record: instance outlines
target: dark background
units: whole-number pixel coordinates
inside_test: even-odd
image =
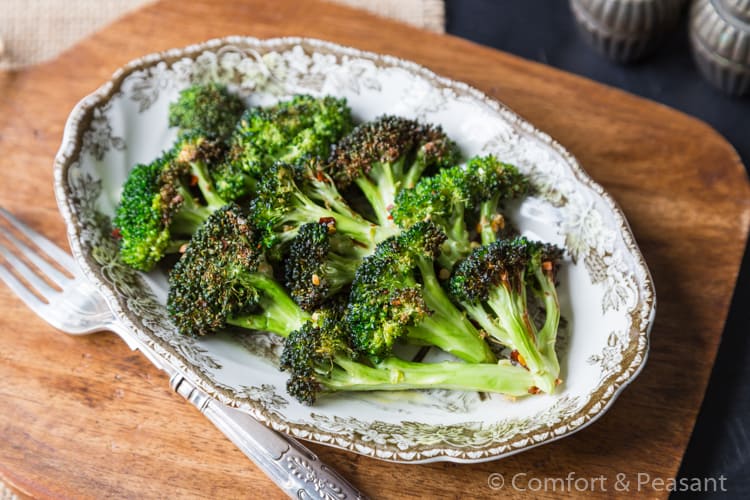
[[[738,151],[746,168],[750,165],[750,97],[734,98],[723,95],[701,77],[693,61],[688,42],[686,11],[678,26],[649,57],[635,64],[621,65],[611,62],[588,45],[580,35],[567,2],[559,0],[446,0],[447,30],[451,34],[593,79],[668,105],[705,121],[721,133]],[[750,253],[746,250],[717,359],[702,408],[680,471],[680,477],[717,477],[721,474],[727,477],[726,486],[731,497],[750,498],[750,391],[746,383],[750,377]]]

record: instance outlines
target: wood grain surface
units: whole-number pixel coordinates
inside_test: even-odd
[[[515,491],[509,481],[516,474],[545,478],[605,476],[606,482],[590,495],[611,496],[618,473],[626,474],[634,490],[637,472],[668,480],[676,474],[700,406],[720,338],[750,221],[750,191],[743,167],[733,149],[707,125],[671,109],[560,71],[451,37],[426,33],[349,9],[315,1],[195,1],[165,0],[114,24],[48,64],[15,73],[0,73],[0,203],[32,226],[67,248],[65,229],[54,200],[51,167],[67,115],[77,101],[105,81],[117,67],[143,54],[231,34],[270,37],[285,35],[309,36],[410,59],[443,75],[466,82],[498,98],[567,147],[591,175],[611,193],[625,211],[655,279],[658,308],[650,355],[644,371],[602,419],[571,437],[503,460],[475,465],[448,464],[402,465],[388,463],[313,444],[312,449],[369,495],[377,498],[518,496],[557,497],[562,491]],[[223,498],[281,496],[272,483],[200,414],[170,390],[165,377],[111,333],[69,338],[30,313],[4,286],[0,289],[0,479],[29,496],[64,498],[142,497]],[[507,483],[501,492],[487,486],[490,473],[503,473]],[[668,495],[647,485],[640,492],[659,497]]]

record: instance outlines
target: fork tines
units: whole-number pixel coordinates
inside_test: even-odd
[[[75,263],[72,258],[53,243],[21,222],[4,208],[0,207],[0,253],[5,261],[4,266],[0,266],[0,279],[26,302],[41,300],[48,304],[50,295],[60,292],[64,285],[72,281],[75,275]]]

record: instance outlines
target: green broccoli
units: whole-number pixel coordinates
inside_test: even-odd
[[[447,137],[439,126],[424,125],[414,120],[393,116],[383,116],[374,121],[361,124],[334,146],[329,159],[327,169],[339,188],[344,189],[353,183],[357,185],[371,205],[378,223],[385,227],[392,224],[390,213],[396,195],[400,189],[413,187],[426,169],[432,167],[443,168],[455,164],[459,156],[456,144]]]
[[[240,153],[238,157],[239,164],[244,171],[257,178],[261,177],[266,168],[279,161],[293,166],[310,158],[326,158],[332,144],[350,131],[353,126],[351,112],[345,100],[332,97],[317,98],[307,95],[298,95],[287,101],[281,102],[271,107],[248,110],[241,119],[233,139]]]
[[[554,245],[531,241],[524,237],[518,237],[512,240],[500,240],[477,249],[468,257],[457,265],[448,283],[450,293],[476,323],[489,335],[512,350],[512,356],[534,376],[535,384],[542,392],[551,393],[558,382],[559,364],[554,350],[560,315],[554,276],[563,252]],[[546,308],[545,324],[538,330],[528,311],[528,303],[538,297]]]
[[[356,272],[352,286],[346,320],[352,335],[352,344],[359,351],[375,358],[390,357],[394,343],[400,339],[419,344],[436,346],[466,361],[473,362],[493,362],[495,357],[484,339],[463,313],[456,308],[440,285],[434,270],[434,260],[438,255],[446,236],[431,222],[419,222],[407,230],[378,244],[373,254],[365,258]]]
[[[247,211],[235,204],[230,204],[212,214],[193,236],[185,252],[169,274],[168,313],[181,333],[202,335],[214,332],[229,325],[255,330],[266,331],[285,336],[302,326],[311,316],[298,307],[283,288],[273,277],[272,269],[263,261],[263,252],[256,233],[252,228]]]
[[[396,197],[391,213],[395,222],[402,228],[407,228],[418,221],[429,220],[436,224],[446,233],[447,239],[441,249],[440,262],[443,267],[450,270],[457,261],[467,256],[476,244],[472,241],[466,221],[476,214],[479,221],[477,228],[484,242],[491,242],[499,229],[498,224],[504,222],[496,211],[500,202],[517,196],[526,192],[528,188],[527,180],[511,165],[501,163],[491,156],[473,158],[464,166],[456,166],[444,169],[433,176],[421,178],[414,188],[401,190]]]
[[[223,153],[221,145],[200,136],[184,135],[171,150],[149,164],[136,165],[126,180],[114,220],[114,225],[121,239],[120,254],[123,262],[139,270],[148,271],[168,253],[174,253],[185,243],[200,225],[215,210],[225,205],[225,201],[214,192],[208,171],[208,165]]]
[[[505,221],[499,210],[502,203],[528,194],[531,189],[528,179],[513,165],[501,162],[495,156],[490,155],[482,157],[473,157],[465,166],[469,183],[468,189],[472,196],[471,206],[478,208],[479,216],[477,227],[483,246],[496,241],[498,232],[501,232],[504,228]]]
[[[241,165],[242,148],[232,136],[227,146],[225,155],[211,166],[209,173],[217,195],[228,201],[240,201],[254,194],[257,188],[258,179],[244,170]]]
[[[325,222],[315,222],[302,225],[290,246],[288,254],[285,259],[285,283],[293,299],[304,309],[309,311],[321,307],[324,301],[337,293],[352,282],[356,269],[368,250],[354,244],[350,238],[337,233],[335,221]]]
[[[194,85],[180,92],[178,100],[169,106],[169,126],[178,127],[184,133],[198,134],[207,138],[221,140],[228,138],[245,110],[245,106],[242,100],[228,91],[225,86],[217,83],[210,83],[203,85]]]
[[[285,340],[281,361],[281,369],[291,373],[287,383],[287,392],[301,402],[311,406],[320,394],[342,391],[359,391],[425,389],[446,389],[502,393],[511,396],[523,396],[533,392],[534,379],[529,371],[506,360],[495,363],[440,362],[436,363],[408,362],[392,356],[378,359],[361,355],[349,345],[350,336],[342,319],[343,310],[335,301],[331,307],[316,314],[315,318],[290,334]]]
[[[270,249],[275,246],[288,244],[296,235],[301,225],[311,222],[321,222],[326,223],[335,221],[336,231],[349,237],[362,247],[369,250],[378,242],[389,236],[393,233],[371,223],[350,208],[327,177],[318,175],[312,166],[296,168],[279,163],[265,171],[258,186],[256,196],[251,205],[251,214],[255,225],[263,236],[263,245]]]

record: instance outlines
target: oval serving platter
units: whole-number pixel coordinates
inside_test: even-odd
[[[55,165],[55,186],[59,207],[66,222],[72,250],[86,277],[102,292],[121,322],[195,384],[218,400],[249,413],[272,428],[305,439],[386,460],[411,463],[435,461],[476,462],[501,458],[566,436],[599,418],[645,364],[656,299],[650,274],[622,212],[611,197],[589,177],[564,148],[498,102],[462,83],[445,79],[411,62],[311,39],[285,38],[264,40],[242,37],[229,37],[143,57],[118,70],[109,82],[81,101],[70,114]],[[321,397],[314,407],[303,406],[285,393],[285,375],[275,368],[281,346],[273,336],[261,333],[225,334],[201,339],[178,335],[165,314],[166,276],[162,270],[143,275],[120,263],[110,222],[124,181],[133,164],[151,161],[172,143],[177,133],[167,125],[167,107],[184,87],[209,80],[223,82],[253,105],[268,105],[297,93],[346,97],[357,120],[369,120],[387,112],[441,125],[460,147],[464,156],[492,153],[517,166],[531,178],[537,194],[507,209],[511,220],[526,235],[565,246],[567,253],[559,274],[563,320],[558,342],[563,382],[556,393],[511,400],[502,396],[450,391],[346,394]]]

